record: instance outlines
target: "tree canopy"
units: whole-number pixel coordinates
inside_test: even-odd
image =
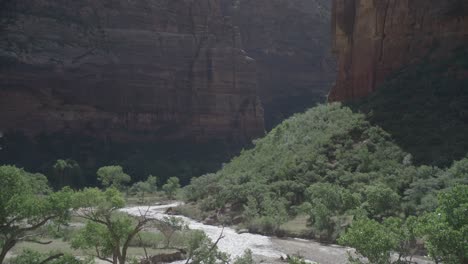
[[[33,232],[51,221],[63,221],[69,217],[72,204],[72,192],[69,188],[56,192],[50,192],[45,178],[41,175],[27,173],[23,170],[12,166],[0,166],[0,245],[1,249],[0,256],[0,263],[2,263],[8,251],[12,249],[19,241],[38,241],[38,235]]]
[[[105,166],[100,168],[97,172],[98,179],[104,187],[113,187],[119,189],[119,190],[123,188],[125,184],[129,183],[131,181],[131,177],[122,170],[124,169],[120,166]]]

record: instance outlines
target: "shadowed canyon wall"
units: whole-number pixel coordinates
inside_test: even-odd
[[[285,118],[312,106],[318,102],[324,102],[331,86],[335,79],[336,66],[330,47],[330,26],[331,0],[222,0],[224,13],[232,19],[234,24],[239,26],[242,37],[242,44],[249,55],[257,61],[257,73],[259,85],[259,94],[265,109],[265,120],[267,128],[271,128]]]
[[[263,110],[257,95],[256,62],[242,50],[239,31],[222,15],[219,0],[141,0],[137,1],[117,0],[28,0],[18,1],[2,1],[0,43],[0,131],[19,130],[32,136],[42,133],[62,132],[75,133],[120,141],[153,141],[187,139],[202,141],[217,139],[241,143],[264,134]]]
[[[337,55],[338,63],[338,74],[336,86],[332,90],[329,96],[329,101],[344,101],[363,97],[371,93],[390,75],[408,64],[418,63],[423,58],[432,61],[437,61],[457,49],[468,45],[468,1],[461,0],[334,0],[332,10],[333,51]]]

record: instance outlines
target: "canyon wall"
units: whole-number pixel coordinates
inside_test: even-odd
[[[440,60],[457,49],[468,46],[468,1],[461,0],[334,0],[332,10],[332,26],[333,50],[338,60],[338,75],[336,85],[329,94],[329,101],[345,101],[363,97],[373,92],[386,78],[406,65],[419,62],[423,60]]]
[[[0,28],[0,132],[19,130],[30,136],[55,132],[74,133],[118,141],[154,141],[188,139],[201,142],[218,139],[234,142],[244,142],[264,134],[263,108],[257,96],[256,62],[243,51],[239,31],[223,16],[219,0],[141,0],[137,1],[117,0],[31,0],[17,1],[7,0],[2,2],[2,16]]]
[[[242,44],[247,53],[257,61],[257,73],[259,85],[259,94],[265,109],[265,121],[268,129],[292,114],[313,106],[316,102],[324,102],[331,86],[335,80],[336,65],[330,47],[330,30],[331,0],[222,0],[224,13],[232,19],[233,23],[239,27],[242,37]]]

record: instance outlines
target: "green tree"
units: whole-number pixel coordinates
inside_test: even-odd
[[[217,245],[221,238],[222,240],[222,233],[219,237],[217,241],[213,242],[207,236],[203,231],[196,230],[193,232],[191,232],[189,237],[187,240],[187,259],[186,263],[197,264],[225,264],[229,263],[229,256],[225,253],[219,251]]]
[[[441,262],[449,264],[464,263],[468,263],[468,185],[457,185],[449,190],[439,194],[439,206],[435,212],[427,214],[421,217],[420,225],[417,231],[424,237],[425,245],[431,257],[437,262]]]
[[[184,220],[179,217],[174,217],[170,216],[172,217],[165,217],[157,223],[158,230],[162,233],[166,241],[165,240],[166,244],[165,247],[169,249],[171,242],[171,240],[176,231],[180,231],[188,229],[188,227],[185,223]]]
[[[124,169],[120,166],[105,166],[98,169],[97,173],[98,179],[104,187],[113,187],[119,189],[117,190],[122,190],[125,184],[129,183],[131,181],[131,177],[122,170]]]
[[[310,222],[315,230],[314,231],[319,234],[323,233],[324,239],[332,240],[334,232],[336,232],[340,223],[341,216],[345,215],[346,211],[358,207],[360,203],[360,196],[352,194],[347,190],[340,186],[328,183],[317,183],[310,186],[306,191],[306,199],[308,203],[306,207],[310,217]]]
[[[133,238],[150,222],[155,220],[147,217],[147,211],[142,213],[137,217],[131,216],[118,210],[124,207],[125,201],[122,194],[116,188],[109,188],[104,191],[94,188],[89,188],[75,194],[74,205],[75,210],[77,216],[88,221],[85,226],[72,240],[72,247],[82,249],[93,249],[99,259],[116,264],[124,264],[127,259],[128,248]]]
[[[399,208],[400,196],[394,191],[390,188],[382,184],[377,185],[372,185],[367,187],[365,191],[366,201],[365,207],[370,213],[373,218],[377,219],[381,219],[387,216],[395,215]]]
[[[78,188],[84,186],[84,181],[82,171],[79,165],[76,161],[68,159],[67,160],[59,159],[53,166],[53,170],[55,186],[58,189],[67,186]]]
[[[157,191],[158,187],[157,185],[158,179],[156,176],[151,175],[150,174],[145,182],[149,185],[149,189],[151,193],[155,193]]]
[[[166,194],[168,198],[173,199],[180,188],[180,186],[179,179],[176,177],[172,177],[167,180],[167,182],[162,187],[163,190]]]
[[[31,174],[24,171],[13,166],[0,166],[0,246],[1,250],[0,255],[0,263],[3,263],[6,255],[18,242],[25,241],[29,241],[38,242],[38,236],[34,231],[52,221],[60,223],[68,219],[69,215],[69,210],[72,204],[72,192],[68,188],[58,192],[53,192],[48,194],[44,187],[38,187],[35,183],[43,181],[43,179],[31,178]]]
[[[253,259],[252,251],[249,249],[247,249],[242,256],[240,256],[235,259],[234,260],[233,264],[253,264],[256,262]]]
[[[140,203],[144,203],[145,199],[145,194],[151,192],[151,185],[147,182],[141,182],[141,181],[132,185],[132,186],[129,191],[132,195],[137,195]]]
[[[418,223],[418,219],[414,216],[410,216],[405,220],[400,218],[394,217],[390,217],[384,220],[383,224],[387,230],[388,234],[390,234],[396,238],[398,242],[397,246],[395,250],[398,254],[398,259],[396,263],[409,263],[408,258],[410,259],[416,253],[417,247],[416,248],[417,236],[416,231]]]
[[[370,263],[377,264],[387,264],[391,263],[390,256],[391,251],[396,249],[398,246],[398,238],[386,228],[375,220],[365,219],[361,219],[354,222],[347,232],[338,239],[339,243],[356,249],[357,258],[351,255],[349,257],[351,263],[363,263],[360,258],[364,257],[368,259]]]

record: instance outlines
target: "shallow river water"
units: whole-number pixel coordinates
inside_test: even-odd
[[[304,257],[308,262],[326,264],[343,264],[347,263],[347,251],[352,249],[334,245],[324,245],[310,240],[296,239],[283,239],[248,233],[239,234],[232,228],[227,227],[223,228],[218,226],[206,225],[183,216],[176,216],[183,219],[191,229],[202,230],[215,242],[223,231],[223,237],[218,244],[219,249],[234,258],[243,254],[245,250],[250,249],[255,257],[257,261],[274,264],[281,263],[280,258],[282,256],[299,254]],[[131,207],[121,210],[133,215],[139,215],[148,211],[147,215],[158,220],[170,215],[164,214],[168,208],[177,206],[181,203],[171,203],[173,204],[151,206]],[[413,261],[422,264],[426,264],[433,263],[423,258],[414,258]],[[183,261],[176,263],[186,263]]]

